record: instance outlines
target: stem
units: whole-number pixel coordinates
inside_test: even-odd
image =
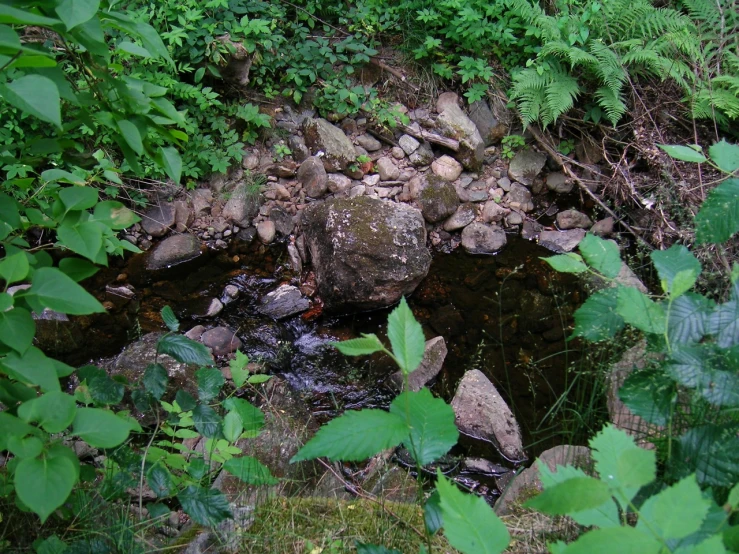
[[[145,464],[149,449],[152,445],[160,426],[159,410],[155,410],[157,419],[155,430],[152,434],[144,451],[141,464],[139,487],[139,520],[143,522],[143,490],[144,474]]]

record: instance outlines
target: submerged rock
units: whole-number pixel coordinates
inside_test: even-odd
[[[260,313],[277,320],[285,318],[307,310],[310,306],[309,300],[303,297],[300,291],[297,287],[290,285],[284,284],[266,295],[258,309]]]
[[[521,433],[519,426],[513,414],[494,386],[481,371],[475,369],[466,372],[459,384],[451,404],[454,411],[457,426],[462,433],[473,437],[491,442],[497,447],[502,455],[509,460],[516,462],[527,459],[523,450]]]
[[[417,391],[429,383],[438,375],[441,370],[448,351],[443,337],[439,336],[427,341],[426,340],[423,359],[417,369],[410,373],[408,377],[409,391]],[[390,376],[390,380],[393,386],[400,391],[403,387],[404,383],[402,372],[399,371]]]
[[[343,311],[353,309],[366,310],[388,306],[398,301],[402,295],[410,294],[428,273],[431,257],[426,245],[426,229],[421,212],[409,206],[367,197],[359,197],[353,199],[337,198],[310,205],[303,212],[302,223],[320,294],[328,310]]]

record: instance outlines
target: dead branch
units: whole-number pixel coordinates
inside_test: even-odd
[[[398,127],[407,134],[421,140],[424,140],[430,143],[438,144],[456,152],[459,151],[459,141],[433,133],[424,130],[418,131],[408,126],[399,123]]]

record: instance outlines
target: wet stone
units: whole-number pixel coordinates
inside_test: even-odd
[[[285,318],[307,310],[310,306],[309,300],[303,297],[300,291],[297,287],[290,285],[282,285],[275,290],[266,295],[258,309],[260,313],[277,320]]]
[[[382,143],[380,141],[368,134],[364,134],[357,137],[357,143],[369,152],[379,151],[382,147]]]
[[[541,231],[538,242],[542,246],[554,252],[559,253],[569,252],[575,249],[579,243],[586,236],[586,231],[582,229],[573,229],[561,231]]]
[[[201,245],[197,238],[189,234],[181,234],[179,235],[172,235],[161,242],[150,252],[146,265],[148,270],[156,270],[165,268],[192,260],[201,255]]]
[[[443,229],[448,232],[454,231],[465,227],[474,221],[476,214],[476,210],[474,205],[470,203],[466,203],[459,206],[454,214],[444,222]]]
[[[154,237],[160,237],[167,233],[175,224],[176,210],[175,206],[171,203],[167,202],[163,202],[149,209],[143,214],[141,223],[142,227],[146,233]]]
[[[217,327],[208,330],[203,333],[200,338],[201,342],[207,347],[211,349],[214,355],[219,356],[233,352],[241,346],[241,342],[239,338],[235,336],[233,331],[225,327]]]
[[[477,222],[475,222],[465,227],[462,233],[462,245],[466,251],[472,254],[490,254],[498,251],[504,247],[507,242],[505,232],[497,226],[492,226]]]

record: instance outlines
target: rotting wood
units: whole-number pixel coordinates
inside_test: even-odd
[[[458,152],[460,146],[459,141],[433,133],[424,130],[418,131],[408,126],[401,124],[397,125],[403,132],[416,138],[417,139],[424,140],[430,143],[438,144],[456,152]]]

